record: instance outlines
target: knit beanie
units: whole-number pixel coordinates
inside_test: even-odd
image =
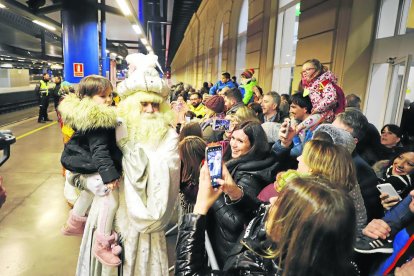
[[[275,143],[279,138],[279,130],[281,125],[280,123],[272,122],[266,122],[261,125],[267,137],[269,143]]]
[[[249,69],[245,70],[242,74],[241,72],[241,76],[247,79],[251,79],[255,71],[253,70],[255,69]]]
[[[352,154],[356,146],[354,139],[350,133],[342,129],[340,129],[330,124],[322,124],[316,128],[313,134],[314,136],[319,132],[324,132],[328,134],[332,139],[334,143],[335,144],[344,146],[348,151],[348,152]]]
[[[204,104],[208,109],[212,110],[216,113],[223,113],[224,111],[225,106],[224,105],[224,98],[218,95],[215,95],[205,100]]]

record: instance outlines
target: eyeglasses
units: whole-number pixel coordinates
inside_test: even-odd
[[[306,72],[310,72],[312,70],[316,70],[316,68],[308,68],[300,72],[302,73],[302,74]]]

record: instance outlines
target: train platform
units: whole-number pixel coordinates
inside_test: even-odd
[[[26,86],[10,87],[0,87],[0,94],[11,93],[17,93],[21,92],[34,91],[36,84],[34,83]]]
[[[46,124],[37,124],[37,116],[21,120],[16,123],[2,125],[0,129],[10,129],[16,137],[16,142],[11,147],[11,157],[0,169],[0,174],[4,179],[3,184],[7,191],[7,199],[0,211],[0,275],[12,276],[17,275],[75,275],[81,237],[68,237],[61,234],[60,230],[67,218],[70,208],[63,195],[64,179],[60,162],[60,158],[63,147],[62,136],[55,112],[50,112],[49,117],[54,120]],[[167,238],[168,251],[170,266],[174,265],[175,234]]]

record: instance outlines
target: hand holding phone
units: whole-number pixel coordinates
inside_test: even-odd
[[[205,159],[207,162],[211,180],[211,185],[215,188],[219,187],[220,185],[217,181],[217,179],[221,179],[222,177],[222,146],[220,145],[215,145],[213,146],[208,146],[206,149],[206,157]]]
[[[398,197],[399,200],[402,200],[400,196],[393,186],[389,183],[382,183],[384,184],[379,184],[377,185],[377,189],[378,189],[380,193],[388,194],[389,197]]]
[[[212,125],[212,129],[218,131],[228,131],[230,128],[230,120],[222,119],[214,119]]]

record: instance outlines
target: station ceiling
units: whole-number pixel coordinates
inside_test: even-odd
[[[152,50],[159,58],[159,62],[164,69],[169,66],[182,40],[188,24],[193,14],[199,7],[201,0],[97,0],[97,10],[105,11],[107,31],[107,50],[120,56],[124,57],[128,54],[138,52],[146,53]],[[63,2],[68,0],[0,0],[0,7],[2,3],[6,8],[0,8],[0,57],[0,65],[7,62],[19,67],[28,68],[39,67],[46,63],[63,63],[62,57],[61,26],[61,13]],[[133,18],[125,16],[119,5],[119,1],[125,1],[131,9]],[[33,20],[41,21],[55,28],[55,30],[48,30],[34,23]],[[132,27],[134,23],[138,23],[143,34],[139,35]],[[150,45],[144,45],[142,38],[146,38]],[[42,36],[44,36],[44,51],[42,51]],[[97,13],[100,22],[101,13]]]

